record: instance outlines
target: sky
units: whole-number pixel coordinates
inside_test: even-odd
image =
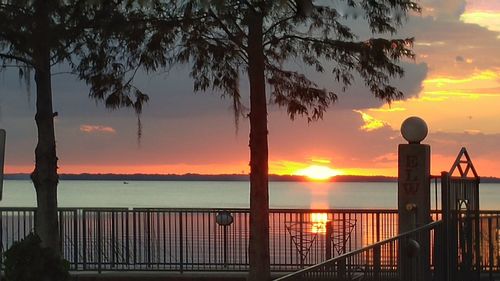
[[[402,61],[406,71],[405,78],[393,82],[406,92],[404,100],[394,102],[389,105],[370,96],[369,91],[358,82],[344,93],[340,93],[338,102],[327,111],[323,120],[310,123],[300,117],[291,122],[284,110],[269,104],[269,160],[270,174],[299,174],[309,167],[319,167],[335,174],[378,175],[397,176],[397,145],[405,142],[399,132],[402,121],[410,116],[419,116],[428,122],[429,134],[423,142],[431,146],[431,168],[433,175],[448,170],[462,147],[466,147],[480,176],[500,176],[500,0],[421,0],[422,14],[411,16],[396,36],[401,37],[415,37],[416,61]],[[53,75],[54,110],[58,112],[55,122],[60,173],[83,173],[236,174],[249,172],[248,119],[242,117],[238,130],[235,126],[230,100],[215,92],[193,93],[193,84],[186,67],[178,66],[166,72],[151,74],[139,73],[135,83],[150,95],[150,101],[146,106],[142,115],[143,135],[139,145],[137,139],[137,119],[131,110],[111,111],[88,97],[88,88],[74,77],[66,74]],[[20,81],[16,71],[0,72],[0,127],[7,130],[5,173],[32,172],[34,165],[34,150],[36,142],[34,81],[29,92]],[[340,88],[328,73],[318,74],[305,69],[307,75],[324,87],[334,89]],[[350,26],[363,34],[361,21],[351,21]],[[242,92],[247,97],[248,89],[243,85]]]

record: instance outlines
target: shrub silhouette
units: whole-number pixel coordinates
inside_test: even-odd
[[[4,268],[5,266],[5,277],[7,281],[66,281],[71,279],[68,271],[69,267],[69,262],[61,258],[60,254],[50,248],[43,248],[41,245],[41,239],[35,233],[31,233],[20,241],[15,242],[5,253]]]

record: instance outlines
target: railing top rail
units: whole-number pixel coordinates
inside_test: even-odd
[[[417,228],[413,230],[399,234],[399,235],[389,238],[368,246],[359,249],[351,252],[340,255],[336,257],[317,264],[300,270],[286,275],[273,280],[276,281],[280,281],[287,280],[288,278],[303,274],[314,270],[346,258],[363,252],[384,244],[386,244],[407,236],[409,236],[417,232],[428,229],[432,229],[441,224],[442,224],[442,219]]]
[[[155,212],[153,211],[162,212],[216,212],[224,210],[224,211],[248,213],[250,209],[246,208],[129,208],[107,207],[62,207],[57,209],[60,211],[84,211],[88,212],[97,211],[111,212],[115,211],[120,212]],[[293,209],[280,208],[276,209],[270,209],[270,213],[333,213],[339,214],[340,213],[371,214],[396,214],[398,213],[397,209],[357,209],[353,208],[319,209]],[[0,207],[0,212],[23,211],[36,211],[37,207]],[[484,215],[500,215],[500,210],[479,210],[479,214]],[[441,210],[431,210],[432,215],[433,214],[441,213]]]
[[[31,211],[36,210],[36,207],[0,207],[0,211]]]
[[[271,208],[269,212],[331,212],[363,212],[368,213],[375,212],[388,213],[397,212],[397,210],[395,209],[380,208],[380,209],[374,208],[376,209],[362,208],[339,208],[321,209],[311,208],[313,209],[305,208]],[[217,208],[158,208],[153,207],[151,208],[132,208],[131,210],[141,211],[145,210],[149,210],[170,211],[170,210],[177,211],[209,211],[226,210],[241,211],[246,212],[244,211],[249,211],[249,208],[223,208],[225,207]]]
[[[249,212],[249,208],[184,208],[154,207],[134,208],[112,207],[59,207],[58,210],[70,211],[74,210],[105,211],[155,211],[173,211],[190,212],[188,211],[201,212],[205,211],[212,212],[222,210],[240,212]],[[271,208],[270,213],[289,212],[306,213],[315,212],[336,213],[334,212],[353,213],[394,213],[398,211],[395,209],[377,208],[373,209],[363,208],[342,208],[320,209],[292,208]],[[31,211],[36,210],[36,207],[0,207],[0,211]]]
[[[119,211],[123,211],[130,210],[129,208],[111,207],[58,207],[58,210],[63,211],[84,210],[96,210]],[[37,207],[0,207],[0,211],[33,211],[37,210]]]

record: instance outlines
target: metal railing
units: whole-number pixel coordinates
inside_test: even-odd
[[[412,241],[417,241],[427,236],[436,242],[440,239],[435,239],[442,225],[442,221],[437,221],[416,229],[376,243],[371,245],[323,262],[284,276],[274,281],[288,281],[299,280],[303,281],[328,280],[370,280],[374,281],[387,280],[409,280],[408,275],[429,274],[429,272],[425,273],[416,271],[412,272],[401,270],[398,259],[399,253],[401,247],[408,247]],[[436,259],[440,258],[434,255],[436,252],[431,251],[430,256],[426,256],[419,252],[416,248],[410,261],[406,261],[417,265],[428,259],[431,263],[431,267],[434,274],[436,274],[434,263],[440,263]]]
[[[59,208],[61,247],[64,257],[70,262],[71,270],[80,271],[227,271],[248,271],[249,209],[105,209],[83,208]],[[397,210],[333,209],[328,210],[272,209],[270,215],[270,248],[271,270],[275,272],[292,272],[362,248],[397,235]],[[4,250],[9,248],[14,242],[20,240],[34,229],[35,208],[0,208],[0,239]],[[483,270],[494,272],[500,271],[499,242],[500,211],[482,211],[481,233],[482,237],[481,256]],[[228,226],[221,226],[216,223],[216,215],[221,211],[230,211],[234,222]],[[439,219],[440,213],[433,213],[434,219]]]

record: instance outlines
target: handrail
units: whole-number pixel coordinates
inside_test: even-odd
[[[165,211],[180,212],[193,211],[197,212],[210,211],[214,212],[221,210],[240,212],[249,212],[249,208],[190,208],[136,208],[114,207],[58,207],[58,211],[72,211],[76,210],[95,211]],[[397,209],[377,208],[367,209],[343,208],[321,209],[304,209],[282,208],[273,208],[269,210],[272,213],[286,212],[305,213],[319,212],[328,213],[356,213],[363,214],[376,212],[382,214],[395,214],[399,211]],[[15,207],[1,206],[0,211],[36,211],[37,207]],[[499,215],[500,210],[479,210],[479,214],[492,214]],[[441,213],[441,210],[431,210],[431,213]]]
[[[345,259],[349,257],[372,249],[399,239],[413,234],[420,231],[429,229],[430,230],[443,223],[442,220],[439,220],[406,232],[399,234],[398,235],[381,241],[359,249],[341,255],[336,257],[317,264],[297,271],[273,280],[278,281],[286,280],[297,275],[301,275],[305,273],[310,272],[316,269],[335,262]]]

